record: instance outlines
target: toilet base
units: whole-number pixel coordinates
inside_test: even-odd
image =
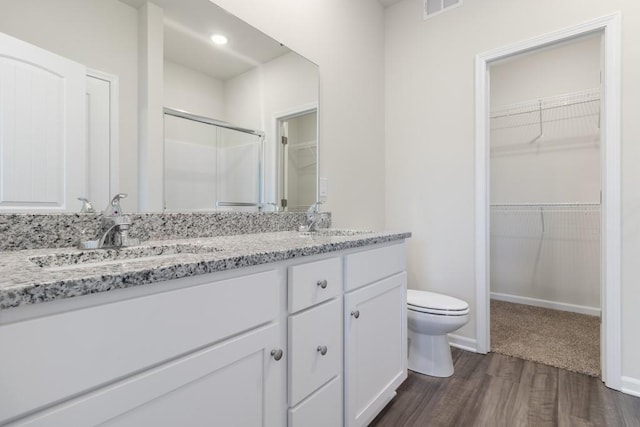
[[[416,333],[408,329],[408,369],[422,374],[437,377],[450,377],[454,372],[451,350],[448,340],[447,335],[428,335]]]

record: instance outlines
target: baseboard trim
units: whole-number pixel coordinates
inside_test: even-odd
[[[636,397],[640,397],[640,379],[629,377],[623,376],[621,379],[621,387],[620,391],[626,394],[631,395]]]
[[[553,309],[601,317],[601,309],[597,307],[584,306],[540,299],[532,298],[500,293],[490,292],[490,298],[492,299],[509,302],[534,306]]]
[[[450,346],[458,348],[467,351],[478,353],[477,346],[477,340],[469,338],[454,334],[448,334],[448,337]]]

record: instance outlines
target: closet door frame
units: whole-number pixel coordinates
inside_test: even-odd
[[[475,268],[476,286],[476,351],[486,354],[490,349],[490,315],[489,216],[489,76],[488,66],[492,62],[529,51],[586,35],[600,32],[603,36],[603,101],[601,157],[602,176],[601,263],[602,314],[601,353],[602,379],[608,387],[618,390],[622,390],[621,291],[621,48],[621,14],[617,12],[597,19],[510,45],[478,54],[476,58],[476,202],[476,264]]]
[[[109,143],[109,181],[108,185],[110,194],[112,195],[120,192],[119,185],[119,82],[118,76],[93,69],[87,69],[87,77],[103,81],[109,85],[109,122],[108,120],[109,133],[108,137]],[[90,188],[91,163],[89,159],[89,155],[87,155],[87,163],[89,166],[87,173],[87,184]],[[95,209],[101,209],[103,204],[109,201],[107,198],[106,202],[103,200],[91,200],[95,205]],[[90,138],[88,134],[87,146],[89,150],[91,144]]]

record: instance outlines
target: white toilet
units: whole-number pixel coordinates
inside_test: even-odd
[[[437,377],[447,377],[453,375],[454,369],[447,334],[460,328],[469,321],[469,305],[464,301],[448,296],[436,293],[409,289],[407,290],[408,336],[409,345],[408,352],[408,369],[424,374]]]

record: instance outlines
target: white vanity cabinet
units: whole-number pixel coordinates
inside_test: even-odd
[[[288,348],[289,352],[288,365],[288,427],[342,426],[343,413],[342,408],[342,373],[343,369],[342,328],[342,295],[343,291],[342,268],[342,258],[337,256],[323,260],[291,266],[288,270],[289,307],[288,328]]]
[[[345,349],[345,425],[350,426],[367,426],[395,395],[395,390],[407,378],[406,295],[406,257],[404,244],[396,244],[375,249],[350,254],[345,257],[345,286],[347,290],[344,297]]]
[[[190,426],[333,427],[366,425],[384,408],[406,376],[406,261],[404,240],[248,267],[27,306],[0,312],[0,426]]]
[[[187,287],[0,325],[0,341],[3,345],[0,367],[0,424],[18,418],[12,425],[19,426],[159,426],[232,425],[281,427],[284,422],[285,378],[286,364],[281,314],[284,309],[284,272],[271,270],[218,281],[216,275],[199,276],[173,281]]]
[[[289,354],[288,389],[289,403],[288,426],[367,426],[395,395],[395,390],[407,378],[406,291],[406,248],[403,240],[388,245],[349,251],[338,257],[289,267],[288,277],[289,287]],[[334,363],[328,357],[336,339],[344,345],[338,345],[340,358]],[[325,357],[317,353],[322,343],[331,343]],[[329,287],[338,282],[341,288],[337,291]],[[326,280],[326,289],[321,289]]]

